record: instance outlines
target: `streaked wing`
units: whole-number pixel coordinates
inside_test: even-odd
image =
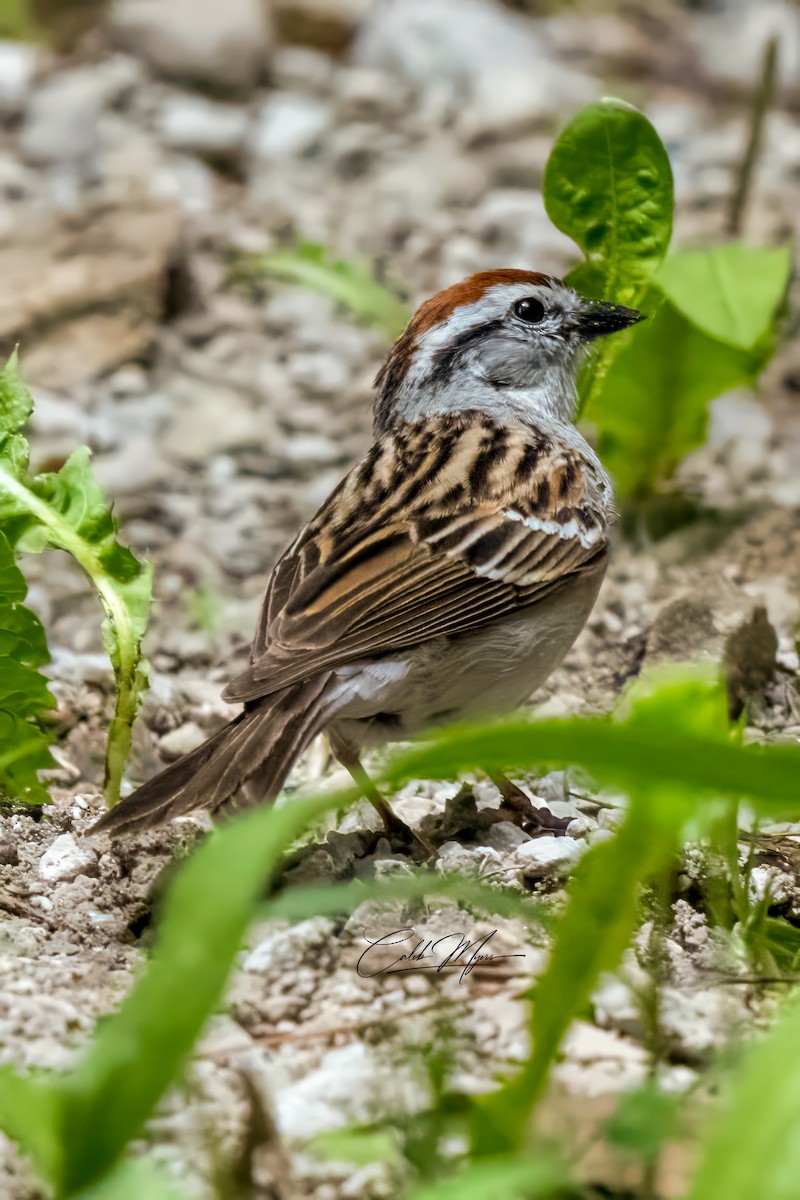
[[[249,669],[231,683],[224,694],[231,700],[250,700],[340,664],[409,647],[437,636],[458,636],[534,604],[591,564],[599,569],[607,551],[607,531],[599,489],[603,486],[593,462],[527,427],[506,427],[479,413],[440,416],[385,436],[348,476],[276,566],[266,594]]]

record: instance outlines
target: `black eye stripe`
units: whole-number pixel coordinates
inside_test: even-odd
[[[515,316],[526,323],[535,325],[540,323],[544,318],[546,312],[544,304],[538,299],[534,297],[529,297],[516,301],[512,309]]]

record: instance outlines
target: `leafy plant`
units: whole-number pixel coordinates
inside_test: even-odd
[[[23,603],[27,593],[24,577],[16,565],[13,550],[6,536],[0,531],[0,796],[17,798],[34,803],[46,802],[47,793],[39,778],[39,772],[55,765],[49,750],[49,738],[37,720],[55,704],[48,688],[48,681],[37,669],[50,659],[44,632],[38,619]]]
[[[0,522],[9,545],[31,553],[50,548],[65,550],[79,563],[93,584],[104,609],[103,638],[114,672],[116,684],[115,712],[108,733],[104,784],[109,805],[119,800],[120,785],[131,742],[131,729],[147,679],[140,645],[147,625],[152,593],[152,570],[117,540],[118,525],[91,470],[87,448],[78,449],[59,471],[30,478],[27,442],[21,431],[33,408],[32,397],[19,378],[14,354],[0,376]]]
[[[581,411],[597,428],[599,453],[613,475],[619,496],[641,501],[670,476],[681,459],[705,440],[709,402],[726,390],[755,383],[774,349],[776,318],[788,284],[791,257],[787,249],[756,249],[734,243],[708,250],[667,255],[672,230],[673,186],[668,156],[654,128],[641,113],[620,101],[610,100],[585,107],[565,129],[553,148],[545,173],[544,198],[549,217],[584,250],[585,260],[569,273],[566,281],[586,294],[644,310],[650,320],[602,344],[581,379]]]

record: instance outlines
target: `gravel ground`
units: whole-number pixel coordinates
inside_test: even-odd
[[[139,781],[195,745],[234,713],[218,693],[245,657],[264,582],[273,560],[369,441],[371,384],[385,349],[378,333],[356,326],[323,297],[281,285],[233,285],[232,256],[306,238],[369,260],[411,303],[471,271],[502,265],[564,273],[573,250],[545,217],[539,187],[555,129],[581,103],[612,91],[644,106],[668,145],[677,178],[679,241],[698,244],[720,236],[747,125],[743,80],[753,79],[765,34],[782,34],[782,103],[772,112],[744,235],[756,243],[787,236],[800,209],[800,14],[793,3],[601,6],[531,19],[483,0],[410,0],[388,3],[275,0],[270,24],[257,2],[187,3],[120,0],[105,31],[90,31],[67,56],[0,43],[0,279],[0,351],[19,341],[37,402],[31,439],[35,465],[55,464],[85,441],[133,548],[154,561],[157,599],[147,643],[152,685],[136,729],[130,781]],[[365,930],[399,928],[408,913],[358,911],[347,922],[257,923],[182,1091],[169,1097],[145,1139],[198,1196],[208,1196],[216,1164],[239,1153],[262,1105],[272,1112],[278,1134],[259,1165],[264,1195],[290,1162],[294,1195],[327,1199],[393,1196],[399,1183],[389,1166],[356,1169],[313,1156],[308,1141],[326,1129],[417,1112],[430,1094],[421,1049],[449,1028],[458,1085],[475,1091],[526,1053],[524,989],[544,964],[547,937],[537,925],[497,919],[486,925],[441,900],[411,914],[420,939],[461,929],[474,938],[495,929],[510,966],[458,976],[359,976]],[[698,652],[720,659],[768,620],[778,635],[778,672],[748,702],[750,738],[796,741],[800,718],[795,631],[800,613],[800,357],[796,339],[781,350],[756,395],[738,391],[714,403],[708,444],[681,466],[681,496],[697,518],[657,541],[619,542],[599,604],[572,654],[535,701],[550,716],[605,710],[643,665]],[[203,831],[195,820],[114,848],[81,837],[101,810],[102,739],[112,700],[95,599],[66,559],[30,559],[31,603],[47,625],[61,731],[52,807],[0,816],[0,1060],[56,1069],[69,1063],[99,1017],[117,1004],[142,964],[151,892],[162,869]],[[566,836],[533,838],[496,816],[499,794],[483,779],[411,785],[395,801],[409,823],[434,822],[444,843],[436,869],[502,879],[558,908],[565,878],[586,847],[613,829],[620,800],[561,773],[521,781],[557,816],[573,818]],[[616,1188],[632,1183],[624,1164],[610,1159],[595,1129],[619,1092],[646,1079],[649,1049],[635,997],[647,959],[647,926],[620,972],[594,994],[591,1016],[574,1027],[546,1107],[555,1128],[567,1106],[586,1178]],[[667,944],[665,1083],[680,1091],[696,1085],[713,1052],[769,1008],[755,989],[727,985],[744,967],[692,906],[693,883],[704,864],[689,857]],[[404,872],[408,860],[375,831],[371,811],[360,805],[297,858],[295,878],[326,880]],[[754,887],[780,886],[784,911],[800,911],[797,868],[800,828],[779,828],[754,877]],[[0,1197],[37,1196],[14,1149],[0,1139]],[[296,770],[293,785],[332,775],[317,747]],[[663,1195],[677,1194],[684,1164],[680,1152],[666,1157]]]

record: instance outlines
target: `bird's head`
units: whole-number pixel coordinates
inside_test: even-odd
[[[424,301],[392,350],[377,380],[376,425],[380,432],[399,421],[416,420],[438,412],[480,407],[500,416],[545,414],[560,420],[571,420],[576,403],[575,378],[582,351],[598,338],[627,327],[642,319],[640,312],[608,303],[587,299],[557,279],[538,273],[507,268],[476,274]]]

